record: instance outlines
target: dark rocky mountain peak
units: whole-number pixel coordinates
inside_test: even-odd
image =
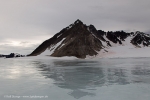
[[[81,21],[81,20],[77,19],[74,23],[75,24],[79,24],[77,23],[82,24],[84,23]]]
[[[40,54],[44,52],[45,51],[49,51],[50,53],[46,55],[57,57],[68,56],[74,56],[80,58],[85,58],[87,55],[92,56],[99,54],[97,52],[101,50],[103,47],[103,46],[99,38],[95,36],[95,34],[88,28],[91,26],[84,25],[82,21],[78,20],[77,19],[74,23],[63,29],[58,33],[51,38],[45,41],[30,54],[30,56],[35,56]]]
[[[70,56],[74,56],[78,58],[86,58],[86,56],[94,56],[103,51],[103,52],[109,52],[109,50],[107,51],[107,49],[114,46],[119,45],[123,46],[125,42],[127,42],[133,44],[133,46],[138,47],[145,46],[149,46],[150,44],[150,36],[144,33],[140,32],[132,32],[116,31],[114,32],[110,31],[106,32],[102,30],[97,30],[94,25],[90,25],[88,26],[78,19],[74,23],[63,29],[59,32],[49,39],[45,41],[32,52],[29,56],[45,55],[50,56],[57,57]]]
[[[66,27],[67,30],[73,27],[77,27],[78,26],[79,27],[84,26],[83,22],[81,20],[77,19],[74,23],[69,25],[69,26]],[[86,26],[86,25],[85,24],[85,26]]]

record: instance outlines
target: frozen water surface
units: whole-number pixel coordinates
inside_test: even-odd
[[[84,59],[66,58],[42,58],[31,57],[27,58],[4,59],[0,59],[0,100],[58,100],[150,100],[150,58],[116,58],[112,59],[108,58],[104,59],[90,59],[82,60]]]

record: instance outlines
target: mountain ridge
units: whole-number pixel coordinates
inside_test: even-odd
[[[46,55],[56,57],[70,56],[74,56],[78,58],[86,58],[86,56],[95,56],[99,54],[99,52],[103,52],[102,51],[106,53],[110,51],[109,50],[108,48],[114,47],[114,45],[123,45],[121,46],[125,45],[123,44],[128,37],[132,37],[132,39],[128,41],[136,48],[140,48],[144,46],[148,47],[150,44],[150,37],[149,35],[142,32],[136,31],[138,32],[129,32],[127,33],[123,31],[118,31],[114,32],[110,31],[106,32],[101,30],[97,30],[94,26],[95,25],[90,25],[88,26],[78,19],[74,23],[63,29],[59,32],[49,39],[45,41],[40,45],[30,54],[27,56],[36,56],[42,54],[42,53]],[[43,52],[47,51],[48,52],[44,53]]]

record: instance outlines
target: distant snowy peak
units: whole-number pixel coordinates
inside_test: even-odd
[[[132,32],[128,33],[123,31],[118,31],[114,32],[110,31],[106,32],[101,30],[97,30],[94,26],[95,25],[90,25],[88,26],[81,21],[80,20],[76,20],[73,24],[71,24],[67,27],[63,29],[51,38],[45,41],[38,47],[28,56],[32,56],[43,55],[58,57],[67,56],[74,56],[78,58],[85,58],[88,56],[95,56],[101,54],[102,52],[105,53],[110,54],[113,47],[119,48],[122,48],[122,46],[129,48],[145,47],[146,46],[148,47],[150,44],[150,36],[144,33],[140,32]],[[115,52],[114,50],[118,51],[115,49],[112,50]]]

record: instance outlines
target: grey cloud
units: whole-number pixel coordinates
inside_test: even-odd
[[[63,28],[74,22],[76,19],[80,19],[86,24],[93,24],[98,29],[104,30],[106,31],[110,30],[114,31],[119,30],[129,30],[134,31],[138,30],[139,31],[148,32],[150,29],[149,30],[150,22],[150,1],[146,0],[111,0],[88,0],[90,1],[84,0],[39,0],[14,0],[10,1],[6,0],[1,0],[0,7],[0,43],[14,41],[19,41],[17,42],[27,45],[31,45],[27,43],[22,42],[26,41],[33,44],[39,44],[43,41],[51,37],[56,33],[60,31]],[[2,49],[0,52],[3,52]],[[2,47],[5,48],[5,46]]]

